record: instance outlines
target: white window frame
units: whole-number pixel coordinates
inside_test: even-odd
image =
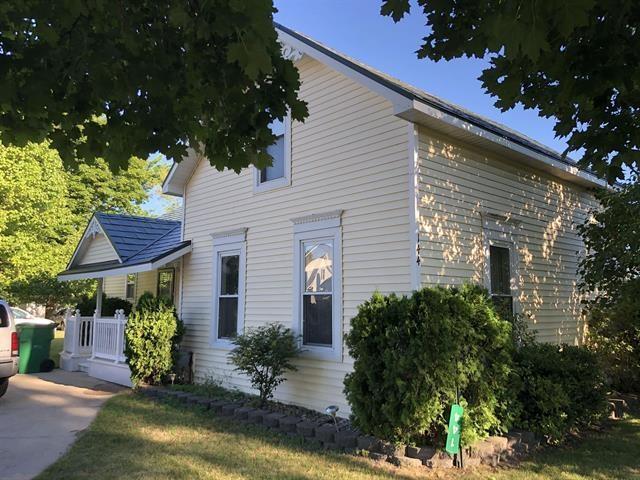
[[[291,147],[292,125],[290,112],[288,112],[284,119],[284,172],[284,176],[280,178],[264,182],[260,182],[260,169],[254,166],[253,169],[253,194],[265,192],[285,187],[290,186],[291,182]]]
[[[294,236],[293,251],[294,255],[293,270],[293,301],[292,330],[296,334],[300,346],[302,350],[301,355],[306,357],[334,361],[342,361],[343,336],[342,327],[343,323],[342,270],[341,217],[342,211],[335,211],[325,214],[313,215],[292,219],[294,226]],[[333,244],[332,310],[332,346],[303,345],[303,308],[302,295],[304,291],[304,242],[332,240]]]
[[[485,213],[483,215],[483,238],[484,260],[484,284],[490,295],[492,294],[491,285],[490,248],[492,246],[506,248],[509,250],[510,270],[510,289],[513,300],[513,313],[517,314],[521,313],[521,307],[519,299],[520,293],[518,239],[518,233],[520,226],[520,222],[510,219],[507,216]]]
[[[234,347],[233,341],[230,339],[218,337],[218,322],[220,290],[220,284],[219,277],[221,269],[221,261],[224,256],[239,255],[238,293],[237,334],[242,334],[244,330],[245,296],[246,249],[246,229],[241,229],[228,232],[224,232],[212,235],[213,239],[213,273],[212,284],[213,288],[212,295],[212,317],[210,337],[210,346],[225,349],[230,349]]]
[[[138,275],[137,273],[134,273],[130,274],[125,274],[125,298],[127,301],[131,300],[135,302],[137,293],[138,281]],[[127,295],[128,291],[129,281],[129,275],[130,275],[134,276],[133,287],[133,295],[134,296],[130,297]]]

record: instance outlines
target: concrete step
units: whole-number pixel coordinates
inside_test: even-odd
[[[89,369],[89,365],[88,364],[83,362],[78,364],[79,370],[80,371],[86,373],[88,373]]]

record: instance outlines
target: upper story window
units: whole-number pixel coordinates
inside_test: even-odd
[[[128,274],[126,278],[126,295],[125,295],[127,300],[135,300],[136,290],[137,274]]]
[[[274,144],[269,147],[266,151],[272,156],[272,165],[260,169],[254,168],[254,192],[261,192],[290,185],[291,157],[291,125],[290,114],[283,121],[277,120],[271,123],[270,127],[272,132],[277,138]]]
[[[341,360],[342,337],[341,330],[342,323],[341,232],[340,211],[318,216],[313,215],[304,219],[294,219],[294,330],[299,334],[304,354],[326,359]]]

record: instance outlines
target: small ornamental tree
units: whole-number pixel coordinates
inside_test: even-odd
[[[252,386],[259,391],[260,405],[264,406],[273,395],[275,388],[286,380],[284,373],[297,370],[291,360],[300,352],[295,337],[291,330],[279,324],[270,324],[265,326],[259,327],[237,337],[234,341],[236,347],[231,353],[231,360],[237,370],[249,376]]]
[[[125,337],[126,343],[125,352],[131,372],[131,379],[134,386],[144,383],[157,384],[171,371],[174,363],[176,343],[176,339],[183,334],[181,323],[176,317],[174,308],[166,305],[161,302],[150,302],[149,308],[137,308],[129,317],[125,331]]]

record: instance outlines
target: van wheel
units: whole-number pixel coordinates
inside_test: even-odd
[[[9,381],[8,377],[3,379],[0,379],[0,397],[2,397],[6,392],[8,387]]]

